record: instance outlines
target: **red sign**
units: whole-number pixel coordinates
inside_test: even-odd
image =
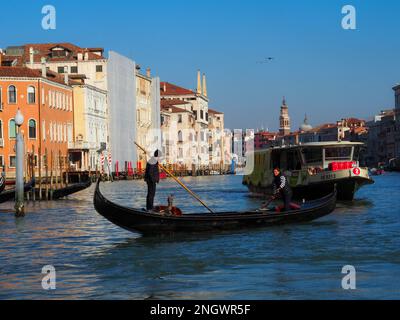
[[[356,175],[360,175],[361,172],[359,168],[354,168],[353,170],[353,174]]]

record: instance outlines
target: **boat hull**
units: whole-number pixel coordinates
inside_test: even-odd
[[[331,181],[322,182],[306,185],[300,186],[296,186],[292,187],[293,195],[293,199],[302,199],[311,200],[320,198],[325,196],[331,193],[334,189],[336,184],[337,194],[337,200],[344,201],[352,201],[355,195],[359,188],[367,184],[374,183],[370,180],[359,178],[346,178],[346,179]],[[270,185],[269,187],[255,186],[250,184],[248,187],[249,191],[254,194],[259,196],[270,195],[272,194],[272,188]]]
[[[278,213],[274,211],[264,211],[258,210],[243,212],[227,212],[211,214],[188,214],[177,217],[171,216],[165,216],[131,208],[123,207],[108,200],[100,193],[100,181],[98,181],[94,197],[94,206],[97,212],[114,224],[120,227],[133,232],[138,232],[144,235],[153,235],[161,233],[182,232],[199,232],[264,227],[287,224],[306,222],[314,220],[327,215],[335,209],[336,201],[336,191],[321,199],[304,204],[301,209],[287,212]]]

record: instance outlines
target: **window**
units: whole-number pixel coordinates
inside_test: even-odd
[[[28,103],[30,104],[34,104],[36,99],[35,98],[35,87],[30,86],[29,88],[28,86]]]
[[[17,103],[17,96],[16,87],[12,85],[10,87],[9,85],[8,92],[8,103],[13,104]]]
[[[2,106],[2,89],[0,86],[0,110]]]
[[[96,72],[98,73],[103,72],[103,66],[101,65],[96,65]]]
[[[322,161],[322,149],[320,148],[306,148],[301,151],[303,153],[307,164],[314,163],[321,163]]]
[[[16,137],[16,126],[14,118],[13,120],[12,118],[9,122],[9,138],[11,139],[15,139]]]
[[[198,112],[196,109],[194,112],[195,116],[195,120],[199,119],[198,118]]]
[[[178,123],[182,123],[182,115],[178,115]]]
[[[0,139],[4,138],[3,137],[3,130],[2,125],[2,121],[0,118]]]
[[[204,117],[204,112],[202,109],[200,112],[200,119],[203,119]]]
[[[9,167],[11,168],[15,168],[16,166],[16,156],[9,156],[9,161],[10,159],[9,164],[10,162]]]
[[[182,131],[179,131],[178,134],[178,142],[183,142],[183,138]]]
[[[29,126],[29,139],[36,139],[36,121],[32,119],[30,119],[28,124]]]
[[[43,141],[46,141],[46,131],[45,120],[43,120],[42,123],[42,135]]]
[[[2,155],[0,155],[0,167],[3,167],[4,165],[4,156]]]
[[[326,148],[325,151],[325,158],[327,161],[336,160],[352,160],[350,159],[352,148],[350,147],[343,147],[339,148]]]
[[[206,111],[206,121],[208,121],[209,117],[208,118],[208,113]]]
[[[78,72],[78,67],[76,66],[71,66],[71,73],[77,74]]]
[[[64,74],[65,72],[65,68],[63,65],[62,67],[58,67],[58,73],[60,74]]]

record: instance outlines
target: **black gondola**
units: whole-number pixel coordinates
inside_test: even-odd
[[[144,235],[151,235],[168,232],[192,232],[259,227],[305,222],[311,221],[329,214],[335,209],[336,203],[336,189],[332,194],[320,199],[307,202],[302,205],[301,209],[288,212],[277,213],[276,211],[257,210],[242,212],[225,212],[212,214],[208,213],[194,214],[185,214],[181,216],[170,216],[147,212],[142,210],[124,207],[111,202],[104,197],[100,190],[100,179],[97,183],[94,198],[94,206],[98,213],[116,225],[127,230],[134,232],[139,232]]]
[[[14,189],[7,190],[1,193],[0,194],[0,203],[5,203],[3,202],[11,201],[15,199],[15,189],[13,188]],[[35,179],[32,179],[32,180],[24,185],[24,192],[29,192],[35,185]]]
[[[58,189],[53,191],[52,198],[54,200],[60,199],[86,189],[90,187],[92,183],[92,182],[90,178],[87,182],[77,183],[72,184],[64,188]]]
[[[4,191],[6,184],[6,182],[4,176],[0,176],[0,194]]]

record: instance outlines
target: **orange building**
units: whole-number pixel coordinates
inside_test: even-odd
[[[36,174],[38,174],[39,163],[38,156],[40,149],[42,158],[41,167],[44,174],[44,160],[45,150],[47,150],[49,170],[50,166],[51,153],[53,153],[54,167],[58,169],[59,153],[65,158],[68,153],[68,142],[73,142],[73,89],[68,84],[68,78],[48,70],[43,66],[42,70],[31,69],[24,67],[0,67],[0,166],[6,170],[7,177],[15,177],[15,146],[16,128],[14,118],[19,107],[24,117],[24,122],[21,128],[25,143],[25,152],[30,152],[34,149],[35,156]]]

